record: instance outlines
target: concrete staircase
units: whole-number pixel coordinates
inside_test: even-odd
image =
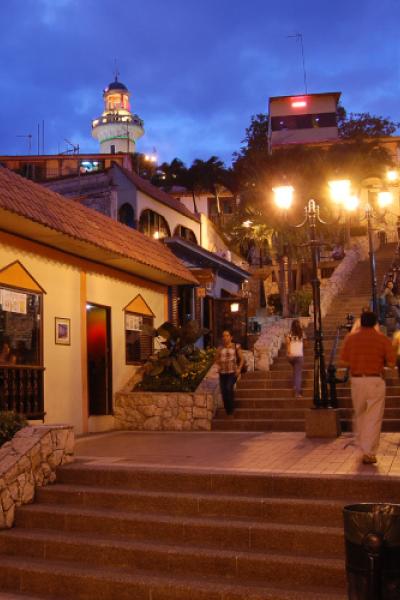
[[[257,372],[245,374],[238,383],[237,388],[234,418],[227,418],[223,409],[219,409],[213,422],[213,429],[221,431],[305,431],[304,410],[313,406],[313,330],[311,325],[307,333],[308,339],[305,349],[303,380],[303,399],[294,399],[292,387],[292,371],[286,357],[285,348],[281,349],[269,372]],[[336,298],[323,322],[325,359],[327,366],[338,326],[345,324],[348,312],[358,316],[363,306],[368,305],[370,298],[370,282],[369,261],[363,261],[358,264],[346,288]],[[387,380],[387,399],[383,427],[383,431],[400,431],[400,380],[396,379]],[[349,383],[337,385],[337,393],[342,427],[342,431],[350,431],[352,414]],[[378,282],[382,281],[385,272],[390,268],[395,252],[395,244],[389,244],[377,252],[377,270]],[[344,332],[341,337],[341,342],[344,337]]]
[[[252,474],[211,473],[177,470],[95,466],[78,462],[59,470],[57,483],[37,491],[36,503],[18,508],[15,529],[0,532],[0,591],[61,600],[235,600],[346,600],[342,528],[342,507],[347,503],[363,501],[394,501],[400,495],[400,480],[372,477],[337,477]]]

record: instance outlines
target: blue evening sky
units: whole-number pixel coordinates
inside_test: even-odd
[[[45,151],[49,153],[66,150],[65,138],[80,146],[81,151],[98,151],[97,142],[90,137],[90,122],[102,112],[102,90],[113,78],[116,58],[121,79],[131,91],[132,110],[144,120],[146,133],[138,144],[138,151],[146,152],[156,148],[160,161],[180,157],[189,164],[196,157],[205,159],[215,154],[229,163],[233,152],[239,148],[252,114],[266,112],[268,96],[304,93],[303,76],[299,43],[288,36],[296,32],[303,34],[309,92],[342,91],[342,102],[348,111],[367,111],[400,121],[400,0],[279,0],[152,0],[148,2],[132,0],[9,0],[2,5],[0,52],[1,77],[0,82],[0,154],[28,153],[27,139],[17,135],[33,134],[33,152],[37,152],[37,124],[45,119]]]

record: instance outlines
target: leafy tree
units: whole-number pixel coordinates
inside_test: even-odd
[[[153,184],[163,188],[167,191],[171,190],[174,185],[182,185],[187,172],[187,166],[178,158],[174,158],[170,163],[164,162],[158,167],[151,180]]]
[[[367,138],[372,138],[390,136],[396,131],[400,124],[391,120],[392,119],[373,115],[369,113],[350,113],[348,116],[343,106],[338,106],[338,125],[340,137],[345,139],[360,140]]]

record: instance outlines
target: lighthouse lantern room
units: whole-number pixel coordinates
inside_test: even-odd
[[[136,115],[131,113],[129,100],[130,96],[130,92],[124,84],[119,81],[116,74],[114,81],[105,89],[103,94],[104,104],[104,110],[101,116],[92,121],[92,136],[100,142],[100,152],[114,154],[120,152],[135,152],[136,146],[136,140],[144,135],[143,121]]]

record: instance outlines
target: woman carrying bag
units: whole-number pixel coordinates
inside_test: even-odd
[[[290,332],[286,337],[286,344],[287,358],[293,369],[293,383],[294,393],[296,398],[302,398],[302,373],[304,358],[304,334],[298,319],[293,319]]]
[[[231,332],[224,330],[222,336],[222,345],[217,349],[216,362],[218,367],[221,393],[223,400],[225,410],[228,416],[233,416],[234,408],[234,387],[237,380],[241,373],[244,363],[244,357],[240,345],[233,342]]]

